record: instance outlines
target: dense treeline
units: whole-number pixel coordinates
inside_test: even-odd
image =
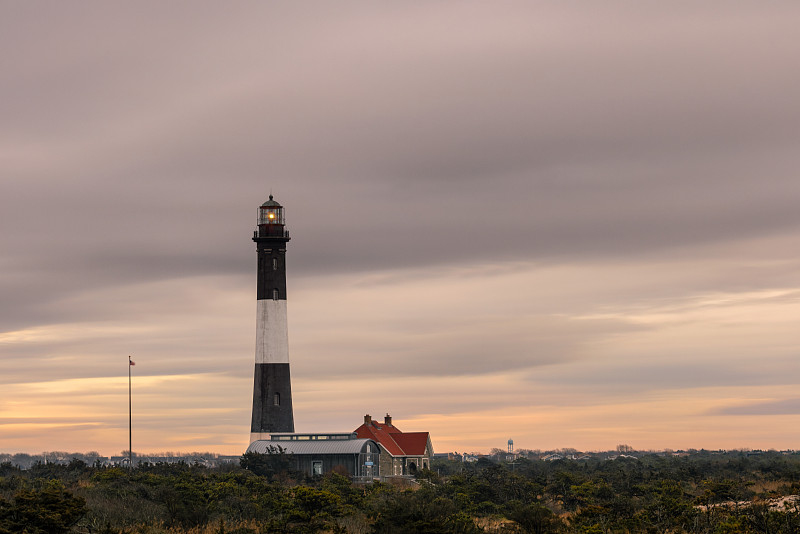
[[[416,481],[405,487],[380,483],[358,486],[337,473],[313,479],[290,472],[282,456],[245,455],[240,464],[213,468],[183,464],[142,465],[131,471],[115,467],[90,466],[77,459],[67,465],[37,464],[25,471],[8,463],[0,464],[0,533],[63,533],[72,532],[113,533],[262,533],[271,532],[432,533],[443,532],[602,533],[800,533],[800,502],[780,497],[800,494],[800,455],[731,453],[717,454],[702,451],[685,457],[649,454],[634,458],[541,461],[521,459],[512,464],[494,463],[484,459],[474,463],[435,461],[432,470],[419,473]]]

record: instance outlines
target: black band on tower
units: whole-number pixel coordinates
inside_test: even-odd
[[[251,430],[252,433],[294,432],[290,371],[288,364],[255,364],[254,395]]]

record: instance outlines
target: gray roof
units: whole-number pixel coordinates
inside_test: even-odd
[[[273,195],[269,194],[269,200],[266,201],[260,206],[265,207],[282,207],[278,202],[273,199]]]
[[[286,453],[293,454],[357,454],[365,451],[367,443],[373,443],[372,454],[378,454],[380,449],[373,440],[365,439],[351,439],[349,440],[282,440],[278,441],[262,440],[258,440],[251,443],[246,452],[253,452],[263,454],[267,453],[268,446],[280,446]]]

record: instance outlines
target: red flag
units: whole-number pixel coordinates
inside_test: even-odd
[[[131,360],[129,360],[129,362],[130,366],[134,366],[135,364],[135,362]]]

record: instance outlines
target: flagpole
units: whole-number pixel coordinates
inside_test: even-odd
[[[128,368],[129,372],[129,468],[133,470],[132,455],[132,408],[131,395],[132,391],[131,384],[131,371],[132,363],[130,355],[129,357],[129,364]]]

